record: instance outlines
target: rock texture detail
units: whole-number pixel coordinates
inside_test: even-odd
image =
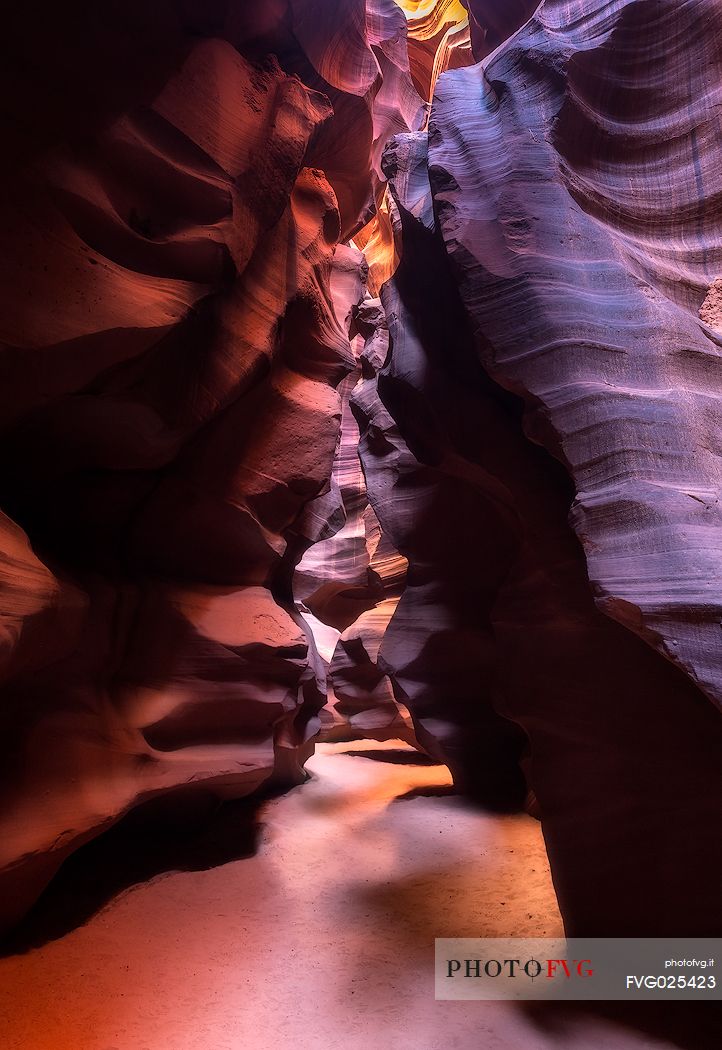
[[[535,404],[528,430],[567,464],[576,488],[572,522],[586,549],[591,581],[599,606],[677,663],[717,702],[721,701],[719,580],[721,575],[719,337],[710,323],[715,297],[708,292],[720,268],[716,174],[719,157],[719,116],[704,85],[718,83],[720,46],[707,32],[710,4],[574,3],[549,2],[488,66],[453,72],[439,85],[430,140],[430,170],[444,237],[474,324],[491,344],[483,362],[497,380]],[[691,81],[677,72],[681,54],[697,56]]]
[[[448,543],[423,552],[423,586],[445,599],[404,624],[405,595],[383,645],[397,690],[407,691],[413,716],[429,727],[462,784],[489,800],[496,787],[508,799],[516,750],[540,805],[554,876],[568,930],[652,934],[663,911],[676,930],[708,930],[718,909],[706,830],[720,819],[720,718],[702,692],[717,701],[719,685],[717,508],[719,485],[717,338],[711,327],[720,240],[711,171],[719,156],[716,111],[700,82],[716,84],[720,47],[701,28],[706,4],[657,4],[652,21],[645,3],[549,3],[486,63],[446,73],[438,82],[428,128],[428,194],[423,139],[399,139],[386,155],[403,235],[402,264],[384,290],[393,351],[378,386],[402,441],[374,466],[390,530],[404,522],[403,552],[422,551],[452,505],[461,510],[450,535],[463,537],[473,490],[475,535],[465,540],[467,576],[480,566],[466,600]],[[488,723],[486,752],[472,729],[483,710],[507,716],[527,733],[529,752]],[[460,656],[432,655],[451,627],[481,632]],[[429,683],[441,667],[460,669],[469,650],[480,660],[466,692],[449,676]],[[694,46],[701,49],[693,78],[678,76],[668,94],[655,89]],[[415,512],[392,496],[401,478],[408,489],[422,477],[426,483]],[[680,179],[679,193],[662,204],[663,187]],[[439,236],[452,269],[445,288]],[[493,764],[505,755],[507,780]],[[692,849],[691,868],[676,862]]]
[[[0,117],[9,163],[3,168],[0,342],[0,585],[3,786],[0,790],[0,922],[13,922],[29,908],[67,854],[140,805],[170,812],[298,782],[317,735],[402,737],[450,766],[458,788],[492,808],[532,807],[540,815],[564,920],[570,933],[660,935],[714,933],[720,862],[711,838],[722,814],[721,477],[722,236],[719,186],[722,37],[713,0],[273,0],[171,0],[159,5],[128,2],[53,11],[41,26],[18,8],[4,26],[18,48],[0,71],[0,86],[15,111]]]
[[[50,17],[29,63],[22,51],[35,34],[18,11],[7,29],[19,39],[17,58],[2,71],[7,95],[17,100],[19,119],[6,128],[13,162],[3,173],[2,461],[3,555],[3,744],[2,851],[3,921],[22,914],[67,853],[139,804],[165,796],[183,806],[190,794],[221,798],[249,793],[264,784],[299,782],[327,696],[319,688],[314,640],[294,604],[290,581],[306,546],[321,536],[311,508],[328,493],[342,410],[337,386],[354,366],[346,319],[335,314],[333,287],[336,245],[373,212],[381,178],[378,160],[382,144],[422,112],[405,60],[404,17],[393,3],[381,0],[371,9],[352,1],[319,20],[313,4],[126,4],[97,18],[79,10],[77,30]],[[38,80],[28,84],[28,70],[38,65]]]
[[[415,743],[409,712],[395,700],[389,680],[379,662],[380,645],[406,584],[406,559],[393,547],[372,509],[358,452],[359,432],[353,412],[357,391],[371,383],[376,404],[379,398],[373,379],[388,355],[388,333],[380,300],[369,298],[365,283],[368,269],[362,254],[353,248],[340,246],[336,254],[336,280],[331,282],[337,316],[346,324],[356,365],[339,387],[342,404],[341,432],[331,475],[331,495],[320,498],[315,507],[323,527],[317,542],[308,548],[295,573],[292,589],[301,614],[310,626],[320,660],[317,666],[320,688],[328,697],[328,705],[321,713],[323,739],[365,736],[381,740],[400,738]]]

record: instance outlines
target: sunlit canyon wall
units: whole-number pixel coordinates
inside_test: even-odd
[[[152,6],[129,0],[57,11],[40,25],[29,10],[10,16],[18,50],[0,75],[16,113],[3,117],[2,392],[3,769],[0,890],[5,924],[23,915],[67,855],[138,805],[156,800],[181,811],[197,798],[232,798],[299,783],[317,735],[405,738],[448,764],[460,790],[495,810],[526,806],[540,814],[564,919],[570,932],[707,934],[718,928],[719,819],[722,815],[720,415],[722,332],[720,145],[722,27],[712,0],[471,0],[170,1]]]

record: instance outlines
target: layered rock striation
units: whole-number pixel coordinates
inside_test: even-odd
[[[380,405],[374,379],[388,353],[388,333],[380,300],[370,298],[366,285],[369,266],[356,248],[340,246],[336,253],[335,275],[332,287],[337,317],[344,319],[354,357],[354,368],[338,387],[342,405],[341,430],[331,474],[331,492],[311,505],[310,510],[317,514],[321,530],[315,543],[307,548],[295,572],[292,589],[300,613],[310,627],[316,644],[318,685],[329,699],[321,714],[323,739],[369,737],[381,740],[400,738],[415,743],[409,712],[395,699],[388,676],[379,664],[379,648],[406,584],[406,559],[398,553],[382,529],[370,503],[358,451],[359,433],[352,407],[358,391],[371,381],[375,403]]]
[[[709,4],[546,3],[535,18],[486,66],[452,73],[438,87],[430,139],[430,171],[443,234],[474,324],[491,345],[482,359],[494,378],[532,403],[527,429],[566,464],[576,486],[572,523],[584,546],[598,606],[678,664],[712,699],[720,700],[718,579],[720,575],[719,335],[703,305],[720,268],[718,189],[719,129],[714,100],[720,65],[720,42],[709,29]],[[678,71],[695,54],[689,77]]]
[[[393,350],[378,387],[402,440],[384,457],[363,456],[384,492],[388,529],[405,527],[397,546],[410,558],[409,587],[383,642],[396,688],[408,695],[411,713],[430,727],[460,783],[488,800],[489,788],[514,785],[492,765],[506,753],[508,773],[520,759],[540,806],[557,891],[569,931],[651,935],[664,922],[681,932],[708,931],[718,911],[709,829],[717,824],[722,806],[720,719],[706,696],[717,702],[720,661],[715,509],[718,498],[716,334],[712,325],[720,238],[712,169],[720,155],[714,101],[701,84],[717,84],[720,42],[702,28],[705,4],[647,4],[551,1],[485,64],[449,72],[438,81],[429,123],[427,165],[424,137],[398,138],[387,159],[402,232],[402,263],[383,291]],[[529,744],[503,747],[489,723],[481,745],[474,729],[483,710],[507,717],[525,730]],[[477,624],[479,633],[461,653],[435,650],[451,632]],[[405,622],[415,579],[415,558],[432,599]],[[463,569],[433,527],[438,525],[467,551]],[[468,651],[478,660],[463,689],[447,669],[462,670]],[[415,487],[416,512],[391,494]],[[699,48],[693,74],[680,74],[680,62]],[[451,525],[441,525],[453,505],[460,512]],[[479,565],[464,599],[462,585]]]
[[[496,810],[533,805],[540,814],[566,928],[585,935],[660,934],[710,934],[718,919],[715,830],[722,806],[720,697],[720,285],[719,104],[722,40],[711,0],[400,1],[386,0],[129,3],[56,12],[31,32],[29,12],[14,11],[6,29],[19,46],[0,76],[16,112],[1,124],[11,161],[3,171],[0,453],[3,782],[0,799],[2,922],[19,918],[70,852],[139,805],[163,802],[168,811],[299,782],[316,734],[403,737],[449,765],[458,788]]]
[[[333,20],[319,19],[310,4],[108,4],[101,12],[80,11],[40,28],[38,82],[28,83],[26,14],[13,15],[19,50],[3,74],[18,111],[6,131],[13,161],[3,173],[2,463],[3,553],[3,740],[2,851],[3,921],[20,916],[68,853],[139,804],[165,797],[182,807],[191,795],[234,798],[273,783],[298,783],[326,701],[316,674],[318,659],[311,633],[295,606],[289,582],[306,546],[322,536],[309,507],[328,499],[343,407],[337,388],[354,365],[346,318],[337,316],[332,286],[337,244],[373,213],[380,186],[379,144],[423,114],[405,60],[404,17],[393,3],[379,0],[367,17],[364,3],[341,4]]]

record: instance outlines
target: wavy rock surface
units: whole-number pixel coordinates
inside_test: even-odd
[[[281,70],[275,58],[253,65],[225,39],[186,36],[166,83],[143,103],[107,120],[92,141],[48,148],[12,180],[4,205],[3,416],[3,506],[15,520],[3,534],[3,623],[7,665],[2,714],[6,755],[16,755],[2,803],[3,920],[22,913],[67,853],[138,804],[166,795],[184,805],[190,793],[219,798],[249,793],[267,781],[298,782],[325,701],[315,684],[307,635],[290,602],[279,601],[291,535],[307,504],[327,486],[341,419],[337,386],[353,363],[349,342],[330,305],[330,280],[340,225],[336,198],[322,171],[306,166],[310,143],[333,115],[328,100]]]
[[[714,700],[722,700],[718,582],[722,576],[722,522],[718,500],[721,481],[719,335],[698,315],[722,264],[716,175],[720,158],[718,116],[705,85],[718,82],[722,35],[708,32],[708,3],[629,3],[549,3],[488,67],[455,72],[438,87],[429,162],[443,231],[472,319],[491,344],[483,359],[494,377],[535,406],[528,428],[568,466],[576,485],[573,522],[587,553],[590,577],[600,608],[642,636],[688,673]],[[678,72],[691,51],[697,58],[689,75]]]
[[[653,934],[709,934],[717,911],[719,861],[709,838],[720,817],[720,698],[720,353],[722,349],[719,107],[722,43],[713,0],[439,0],[169,1],[153,7],[130,0],[96,15],[88,2],[34,26],[32,9],[12,11],[4,28],[18,46],[0,72],[2,95],[18,104],[0,123],[10,162],[3,168],[0,338],[2,727],[0,922],[24,913],[68,853],[137,806],[164,804],[163,814],[298,781],[324,718],[327,735],[403,736],[450,765],[459,788],[498,808],[520,806],[529,786],[537,795],[560,905],[570,933]]]
[[[396,702],[389,679],[378,663],[380,645],[405,585],[406,561],[393,547],[371,508],[359,457],[359,431],[350,405],[355,391],[377,372],[388,352],[388,337],[380,301],[369,298],[365,285],[368,268],[361,253],[350,246],[336,251],[332,289],[335,311],[349,333],[356,366],[338,388],[342,404],[341,431],[331,477],[331,491],[338,499],[321,498],[314,506],[323,522],[316,542],[307,549],[296,570],[292,590],[303,619],[310,625],[320,659],[317,669],[320,690],[328,695],[327,707],[321,712],[323,739],[338,739],[359,736],[383,740],[399,738],[415,743],[409,712]]]
[[[408,49],[412,77],[422,97],[430,100],[433,96],[435,84],[440,74],[447,69],[469,64],[472,59],[468,12],[461,0],[397,0],[407,19]]]
[[[19,49],[2,73],[6,96],[17,98],[19,121],[2,120],[14,162],[4,170],[0,424],[4,436],[2,506],[10,516],[3,538],[3,637],[8,679],[2,711],[7,747],[23,756],[3,800],[2,870],[12,917],[23,911],[68,852],[141,802],[201,792],[217,797],[244,795],[271,781],[298,782],[326,700],[328,666],[293,598],[292,575],[305,550],[338,531],[347,512],[332,467],[354,359],[349,340],[351,307],[363,296],[357,251],[352,266],[337,245],[374,216],[385,193],[380,153],[393,135],[422,125],[428,111],[410,79],[404,15],[392,0],[255,4],[172,0],[155,8],[130,0],[96,18],[82,6],[69,20],[54,12],[36,34],[28,12],[14,12],[7,27]],[[385,676],[375,667],[375,653],[401,586],[398,563],[366,505],[357,501],[348,515],[363,542],[366,597],[353,608],[369,615],[356,634],[345,639],[337,678],[344,715],[407,731]],[[340,451],[358,486],[362,481],[351,433]],[[52,763],[43,761],[51,740],[59,740]],[[329,629],[348,629],[355,615]]]
[[[469,20],[471,43],[475,58],[479,61],[495,50],[525,23],[540,5],[539,0],[461,0],[469,13]]]
[[[520,805],[525,789],[518,762],[524,735],[494,710],[489,686],[494,672],[486,596],[493,594],[494,562],[501,564],[499,548],[505,523],[480,546],[477,533],[490,519],[484,474],[474,461],[474,451],[455,440],[472,429],[479,413],[474,373],[464,374],[460,363],[468,349],[463,314],[450,277],[442,243],[436,234],[426,167],[426,140],[424,135],[402,137],[387,154],[384,162],[399,212],[403,251],[401,265],[381,293],[393,351],[376,378],[382,358],[351,400],[361,429],[361,455],[371,501],[385,532],[409,561],[407,585],[381,645],[380,664],[389,673],[396,696],[410,709],[419,743],[450,767],[460,788],[497,807]]]
[[[454,444],[491,476],[479,482],[478,541],[491,544],[495,560],[485,576],[490,642],[485,690],[494,707],[525,728],[532,752],[525,766],[539,800],[554,877],[567,928],[586,933],[652,933],[663,911],[676,930],[707,932],[718,910],[708,831],[720,817],[720,718],[696,687],[719,699],[718,501],[719,481],[717,337],[710,325],[720,240],[711,172],[719,154],[715,112],[703,84],[717,84],[719,50],[701,27],[709,4],[659,4],[629,3],[550,3],[487,64],[450,72],[439,81],[429,128],[429,167],[435,210],[423,204],[423,162],[399,142],[395,182],[409,214],[430,226],[436,216],[479,359],[496,384],[477,396],[477,419]],[[404,363],[409,330],[430,333],[417,301],[400,327],[387,378],[408,388],[400,394],[380,383],[381,393],[416,457],[438,471],[439,449],[449,448],[448,417],[439,436],[438,385]],[[574,485],[524,438],[507,390],[522,398],[524,431],[563,463]],[[443,329],[447,375],[453,370],[449,348],[462,340],[447,308]],[[402,212],[406,258],[418,259],[418,230]],[[692,73],[673,70],[690,47],[698,50]],[[564,520],[573,501],[571,521],[584,547],[585,561]],[[424,533],[423,514],[409,524],[413,543]],[[426,644],[447,625],[425,625]],[[401,295],[411,304],[420,272]],[[473,723],[475,707],[458,720]],[[403,285],[400,268],[391,287]],[[401,315],[392,299],[389,317]]]

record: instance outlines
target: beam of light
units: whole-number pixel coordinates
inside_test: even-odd
[[[451,23],[457,25],[467,19],[468,13],[461,0],[395,0],[397,6],[401,8],[407,19],[409,36],[415,39],[429,40],[436,36]]]
[[[439,77],[445,70],[473,62],[471,47],[468,13],[461,0],[394,0],[406,16],[410,69],[415,84],[423,99],[431,100]],[[381,197],[376,216],[353,238],[354,245],[364,253],[369,267],[368,287],[371,295],[377,295],[383,285],[394,273],[400,260],[399,249],[394,236],[392,217],[393,204],[387,190]]]
[[[373,219],[357,233],[352,242],[364,255],[369,268],[368,287],[371,296],[377,296],[383,284],[392,277],[399,264],[400,258],[394,233],[391,212],[394,205],[388,189],[386,189]]]
[[[394,0],[406,16],[410,61],[415,82],[422,90],[422,94],[427,100],[431,100],[439,76],[448,68],[472,61],[468,12],[460,0]]]

